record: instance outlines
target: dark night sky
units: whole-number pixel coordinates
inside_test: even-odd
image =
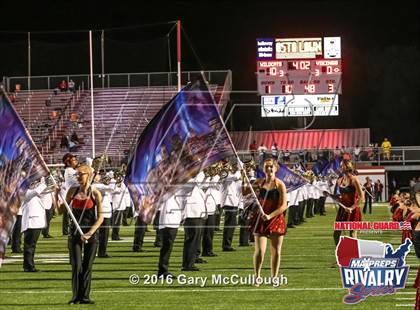
[[[343,94],[340,98],[340,117],[317,118],[313,128],[340,128],[371,127],[372,140],[380,142],[387,135],[395,145],[420,145],[420,49],[420,18],[418,1],[385,2],[381,1],[354,1],[298,0],[293,1],[245,1],[241,2],[215,1],[172,1],[168,6],[160,2],[156,5],[135,1],[117,5],[110,2],[79,1],[38,1],[20,6],[16,3],[0,4],[3,31],[43,31],[50,30],[103,29],[171,21],[180,19],[205,70],[228,69],[233,70],[233,90],[256,90],[255,72],[255,38],[260,37],[285,37],[342,36],[343,76]],[[168,71],[165,33],[169,30],[170,24],[157,27],[146,27],[125,31],[109,31],[106,35],[106,72]],[[88,73],[87,42],[87,33],[56,33],[52,34],[33,34],[33,75],[76,73]],[[0,37],[1,75],[12,76],[26,74],[25,34],[2,33]],[[269,122],[254,116],[260,112],[249,108],[234,115],[233,129],[246,129],[251,125],[256,129],[289,129],[296,125],[296,120],[277,119]],[[183,69],[201,69],[192,52],[188,42],[183,39]],[[244,103],[258,102],[255,95],[233,95],[233,102]],[[99,48],[94,48],[98,56],[95,68],[99,68]],[[41,7],[40,3],[51,3]]]

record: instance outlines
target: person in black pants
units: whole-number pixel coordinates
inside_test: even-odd
[[[21,231],[22,215],[17,214],[16,221],[13,228],[12,232],[11,241],[11,245],[12,253],[21,253],[23,252],[21,248],[21,238],[22,234]]]
[[[22,207],[22,218],[21,229],[24,233],[23,265],[23,270],[26,272],[35,272],[39,271],[35,267],[34,258],[36,247],[41,231],[46,226],[45,211],[41,198],[42,193],[47,187],[43,180],[39,183],[35,183],[31,184],[30,189],[26,192]]]
[[[372,212],[372,204],[373,190],[374,186],[370,178],[368,177],[366,177],[366,183],[362,186],[364,187],[365,201],[363,209],[363,213],[366,214],[367,208],[368,204],[369,206],[369,214],[373,213]]]
[[[111,225],[111,218],[106,218],[104,217],[102,224],[99,229],[98,232],[98,257],[104,258],[108,258],[112,256],[107,254],[107,248],[109,236],[109,232]]]
[[[89,181],[92,176],[92,170],[89,166],[82,164],[77,170],[77,180],[80,186],[70,188],[67,193],[66,200],[71,205],[72,211],[83,232],[82,236],[76,229],[75,222],[71,224],[69,233],[69,243],[68,241],[70,261],[72,266],[72,286],[73,296],[68,304],[93,304],[94,302],[89,297],[91,285],[92,271],[92,266],[96,255],[97,245],[96,232],[103,222],[102,195],[97,189],[91,187]]]
[[[235,228],[237,225],[238,207],[229,206],[225,206],[223,207],[225,216],[223,234],[223,240],[222,247],[223,251],[234,251],[234,248],[232,246],[232,241]]]
[[[157,211],[157,212],[154,218],[153,223],[153,227],[156,233],[155,237],[154,246],[157,247],[161,247],[162,242],[161,241],[161,236],[159,228],[159,225],[160,211]]]
[[[133,246],[132,248],[133,252],[144,252],[146,251],[142,248],[143,246],[144,238],[147,226],[147,225],[142,219],[140,215],[138,215],[136,220],[134,234]]]
[[[158,276],[166,278],[168,277],[172,277],[172,274],[169,273],[169,263],[171,252],[172,254],[173,245],[177,235],[178,228],[164,227],[166,228],[160,229],[160,233],[162,240],[162,245],[160,251],[159,261],[158,268]]]
[[[176,192],[164,202],[162,206],[160,211],[159,226],[161,238],[162,245],[160,249],[160,253],[158,267],[158,277],[168,278],[170,277],[174,277],[169,271],[169,264],[170,258],[172,251],[174,242],[176,238],[178,229],[180,225],[182,218],[182,199],[179,198],[182,192]]]
[[[200,240],[200,235],[199,227],[201,222],[201,218],[186,218],[184,222],[184,233],[185,231],[184,240],[183,257],[182,270],[185,271],[200,271],[194,264],[196,260],[198,247]]]

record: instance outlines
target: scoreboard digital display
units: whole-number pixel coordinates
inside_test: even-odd
[[[269,38],[257,39],[257,69],[258,91],[261,96],[290,95],[336,95],[342,93],[341,46],[341,37],[316,37],[314,38]],[[337,107],[331,110],[336,112],[329,115],[338,115],[338,102],[338,98],[331,103],[337,105]],[[295,113],[285,113],[287,114],[278,116],[291,116]],[[314,115],[308,112],[307,116]],[[301,116],[306,116],[304,112]]]

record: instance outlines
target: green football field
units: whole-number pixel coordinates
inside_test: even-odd
[[[369,297],[358,305],[346,305],[341,301],[347,290],[343,289],[338,268],[330,268],[335,259],[332,233],[335,211],[332,206],[327,206],[327,216],[308,219],[306,223],[288,231],[283,244],[280,272],[287,280],[287,284],[276,288],[268,284],[257,287],[249,285],[217,284],[211,283],[212,277],[229,277],[233,275],[245,277],[253,274],[252,265],[253,247],[238,247],[238,228],[235,233],[234,245],[237,252],[221,252],[221,232],[215,233],[214,250],[219,256],[207,258],[208,263],[197,265],[202,269],[198,272],[181,272],[183,231],[179,230],[171,260],[171,272],[183,279],[183,275],[190,277],[208,277],[208,282],[202,287],[198,284],[182,284],[177,281],[172,284],[153,283],[152,276],[156,274],[159,250],[153,246],[154,230],[146,233],[144,253],[133,253],[131,249],[133,236],[133,225],[121,228],[122,241],[109,241],[108,252],[112,258],[96,258],[94,265],[91,298],[96,301],[96,305],[66,305],[71,297],[71,274],[66,245],[66,238],[61,236],[61,217],[55,217],[52,222],[52,231],[53,239],[39,239],[36,254],[36,267],[42,271],[38,273],[23,273],[22,268],[22,256],[8,253],[5,263],[0,269],[0,309],[56,309],[72,307],[83,307],[109,309],[255,309],[413,309],[415,292],[412,286],[417,271],[418,261],[412,248],[407,260],[411,268],[406,289],[397,291],[395,295]],[[380,233],[359,233],[359,238],[363,239],[378,240],[398,245],[401,238],[401,231],[388,231]],[[366,215],[363,220],[372,221],[384,221],[389,220],[388,206],[384,205],[374,205],[373,215]],[[270,253],[267,252],[262,276],[270,277]],[[140,276],[140,282],[136,285],[130,284],[129,277],[134,274]]]

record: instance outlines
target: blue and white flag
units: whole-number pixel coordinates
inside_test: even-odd
[[[0,194],[0,266],[1,260],[4,255],[10,231],[12,229],[17,211],[20,206],[20,199],[25,193],[31,183],[49,174],[48,170],[44,162],[36,148],[27,130],[5,94],[1,93],[0,96]]]
[[[295,190],[301,187],[307,183],[305,179],[300,175],[292,170],[286,165],[281,163],[279,163],[279,169],[276,173],[276,177],[277,177],[284,182],[285,185],[288,193]]]
[[[321,176],[328,176],[332,174],[340,175],[340,169],[341,157],[338,156],[334,158],[327,164],[326,165],[321,172]]]
[[[328,160],[324,158],[318,158],[316,162],[312,168],[313,173],[317,176],[322,176],[322,172],[328,163]]]
[[[174,192],[178,186],[182,185],[195,176],[203,169],[222,159],[234,155],[233,149],[228,137],[228,133],[223,125],[218,109],[206,84],[201,78],[188,85],[161,109],[144,130],[138,140],[136,148],[129,161],[125,183],[128,187],[136,209],[146,222],[150,221],[153,215],[160,206],[165,196]]]

